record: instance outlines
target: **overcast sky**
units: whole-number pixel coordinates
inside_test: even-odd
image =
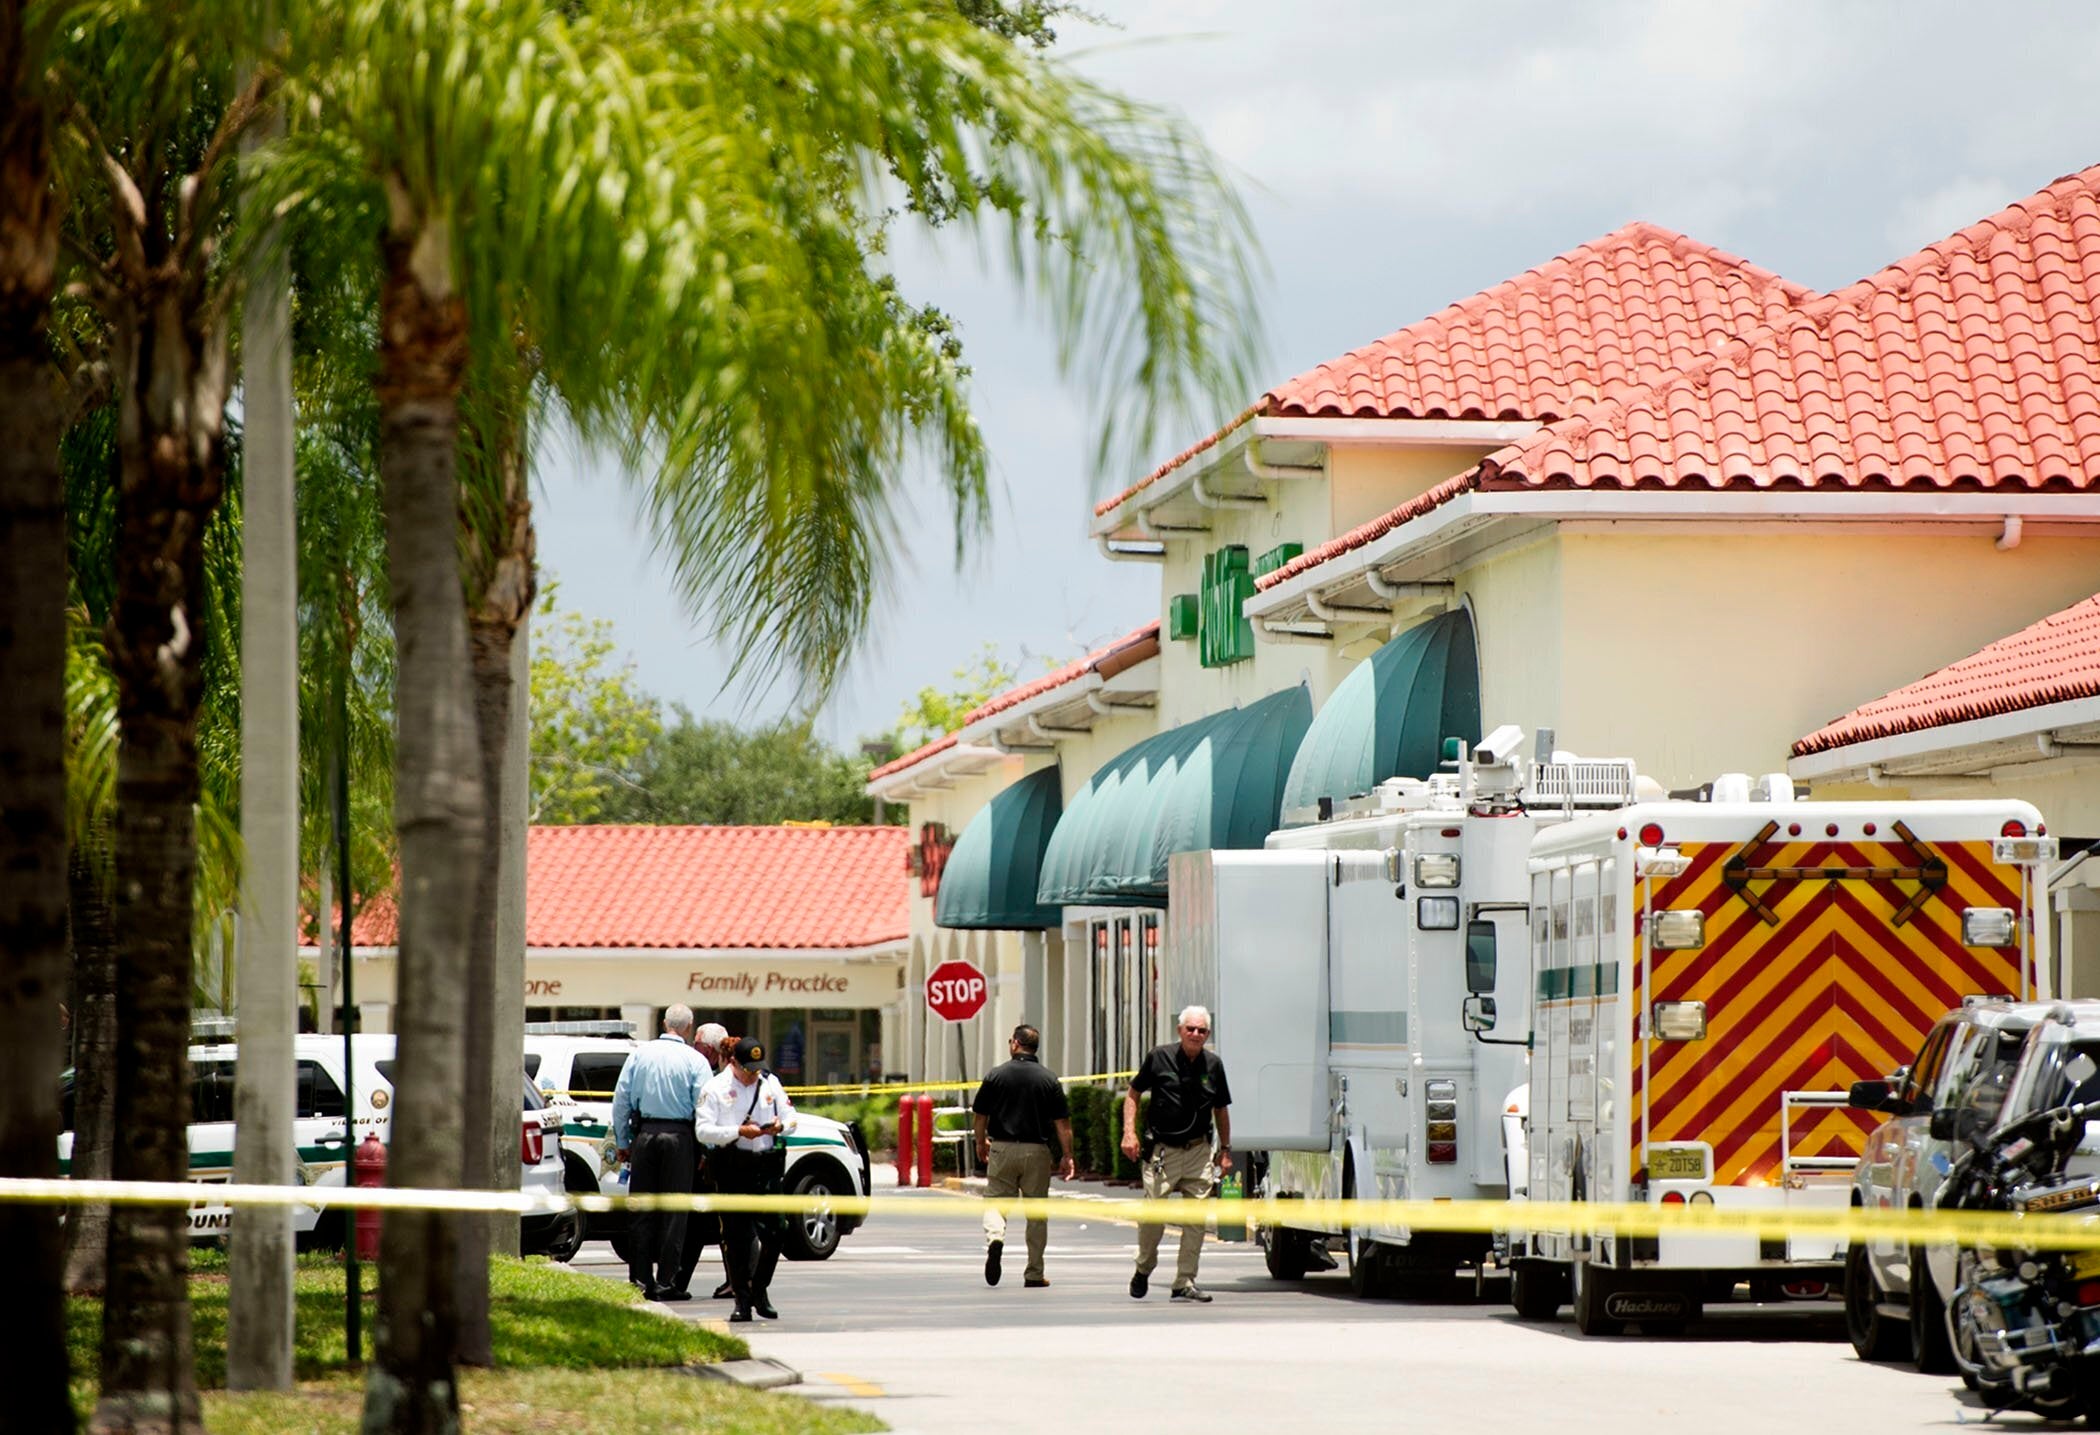
[[[1090,0],[1119,30],[1067,23],[1058,53],[1091,75],[1183,114],[1238,175],[1267,263],[1265,386],[1341,353],[1638,217],[1682,231],[1823,290],[1851,281],[2100,157],[2100,7],[2072,5],[1606,3],[1441,5]],[[991,645],[1029,674],[1157,615],[1157,568],[1101,561],[1084,531],[1091,504],[1085,391],[1059,385],[1046,336],[1000,275],[984,273],[969,245],[906,242],[897,267],[908,294],[957,315],[974,375],[971,394],[994,456],[994,530],[958,572],[951,523],[937,487],[913,481],[905,569],[875,617],[869,642],[820,716],[820,731],[843,746],[890,726],[905,698]],[[784,710],[787,696],[722,689],[726,663],[706,623],[680,611],[640,535],[618,470],[554,443],[540,460],[539,552],[567,607],[610,620],[645,689],[700,713],[752,724]],[[1206,428],[1162,442],[1160,458],[1205,435]]]

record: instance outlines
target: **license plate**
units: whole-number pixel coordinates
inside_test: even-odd
[[[1663,1147],[1649,1149],[1647,1156],[1648,1175],[1651,1181],[1672,1180],[1703,1180],[1706,1176],[1705,1150],[1695,1147]]]

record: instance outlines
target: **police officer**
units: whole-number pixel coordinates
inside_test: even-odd
[[[1206,1007],[1190,1005],[1177,1016],[1178,1041],[1153,1048],[1134,1075],[1124,1096],[1121,1151],[1133,1161],[1144,1151],[1144,1193],[1148,1201],[1207,1198],[1213,1190],[1212,1130],[1215,1122],[1217,1141],[1216,1168],[1230,1172],[1230,1093],[1222,1060],[1207,1045],[1213,1023]],[[1208,1304],[1212,1297],[1195,1284],[1205,1227],[1201,1220],[1183,1223],[1171,1299]],[[1129,1287],[1132,1298],[1145,1297],[1165,1224],[1140,1223],[1136,1265]],[[1142,1149],[1137,1121],[1139,1092],[1151,1093],[1146,1115],[1146,1137]]]
[[[1039,1199],[1047,1196],[1054,1168],[1067,1181],[1075,1175],[1068,1104],[1061,1082],[1039,1061],[1040,1033],[1035,1026],[1023,1024],[1014,1029],[1009,1040],[1010,1060],[993,1069],[982,1082],[973,1101],[973,1123],[978,1159],[987,1171],[987,1196],[994,1200],[1017,1196]],[[1047,1288],[1044,1264],[1048,1219],[1032,1216],[1026,1223],[1027,1262],[1023,1284],[1029,1288]],[[1007,1220],[997,1207],[987,1207],[983,1221],[987,1244],[985,1279],[991,1285],[999,1284]]]
[[[690,1007],[680,1004],[667,1008],[660,1037],[635,1049],[623,1066],[613,1094],[612,1128],[620,1159],[632,1161],[629,1189],[632,1194],[691,1193],[695,1169],[694,1118],[711,1068],[691,1046],[695,1020]],[[684,1299],[677,1280],[687,1216],[684,1212],[638,1211],[632,1217],[633,1242],[629,1263],[629,1279],[651,1300]]]
[[[712,1148],[707,1165],[718,1191],[724,1195],[778,1194],[785,1164],[780,1138],[795,1126],[794,1111],[777,1078],[763,1069],[764,1047],[752,1038],[739,1038],[729,1048],[729,1068],[709,1081],[701,1097],[697,1125],[699,1139]],[[722,1216],[724,1258],[736,1303],[731,1322],[778,1318],[767,1292],[779,1259],[778,1216],[726,1210]]]

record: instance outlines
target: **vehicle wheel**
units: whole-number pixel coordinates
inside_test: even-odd
[[[1511,1279],[1511,1302],[1519,1318],[1530,1321],[1553,1321],[1566,1301],[1567,1283],[1565,1272],[1558,1267],[1541,1261],[1525,1259],[1513,1263]]]
[[[588,1223],[584,1213],[570,1210],[557,1219],[543,1252],[549,1259],[559,1263],[569,1263],[578,1254],[586,1238]],[[597,1186],[583,1162],[574,1158],[564,1160],[564,1190],[571,1195],[597,1193]]]
[[[1922,1373],[1937,1375],[1955,1374],[1957,1370],[1951,1343],[1947,1310],[1932,1280],[1923,1248],[1913,1246],[1910,1255],[1910,1332],[1914,1363]]]
[[[1622,1332],[1623,1323],[1606,1315],[1605,1304],[1611,1294],[1608,1277],[1601,1277],[1599,1269],[1590,1261],[1578,1260],[1571,1267],[1572,1302],[1578,1328],[1584,1336],[1616,1335]]]
[[[1352,1294],[1359,1298],[1374,1298],[1379,1294],[1382,1284],[1383,1254],[1377,1244],[1363,1235],[1358,1228],[1351,1226],[1345,1233],[1348,1279]],[[1344,1200],[1355,1200],[1356,1187],[1353,1165],[1345,1174],[1343,1189]]]
[[[827,1204],[808,1211],[788,1217],[781,1252],[790,1260],[827,1260],[837,1249],[841,1235],[837,1215]],[[800,1175],[790,1182],[789,1191],[792,1195],[826,1198],[841,1192],[842,1183],[836,1175],[820,1168]]]
[[[1866,1246],[1854,1244],[1849,1247],[1844,1276],[1844,1301],[1847,1335],[1859,1359],[1868,1362],[1890,1362],[1909,1358],[1910,1330],[1881,1314],[1877,1305],[1879,1293]]]
[[[1303,1233],[1289,1227],[1273,1227],[1264,1231],[1263,1239],[1265,1263],[1269,1274],[1276,1280],[1291,1281],[1303,1279],[1310,1268],[1308,1237]]]

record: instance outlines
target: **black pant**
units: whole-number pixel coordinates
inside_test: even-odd
[[[712,1241],[719,1244],[721,1240],[721,1216],[713,1212],[699,1212],[689,1215],[686,1225],[677,1288],[689,1289],[704,1247]],[[708,1153],[706,1148],[700,1148],[693,1190],[704,1193],[717,1189],[708,1171]]]
[[[638,1122],[631,1155],[630,1194],[688,1194],[693,1190],[696,1142],[692,1121],[646,1120]],[[647,1288],[674,1289],[673,1280],[680,1262],[687,1218],[686,1212],[635,1211],[631,1217],[632,1244],[629,1265],[630,1280]]]
[[[724,1262],[740,1309],[766,1296],[779,1260],[779,1215],[745,1212],[722,1213],[722,1243]],[[709,1167],[721,1194],[778,1194],[784,1165],[784,1151],[751,1152],[729,1145],[710,1154]]]

